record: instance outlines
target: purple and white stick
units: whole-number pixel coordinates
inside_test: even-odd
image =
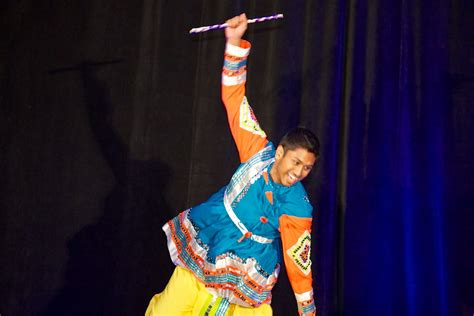
[[[203,27],[192,28],[189,32],[190,34],[197,33],[205,32],[213,30],[222,29],[228,27],[227,23],[222,23],[224,24],[217,24],[209,26],[201,26]],[[262,17],[250,19],[247,21],[249,24],[262,22],[276,19],[280,19],[283,18],[283,14],[277,14],[275,15]]]

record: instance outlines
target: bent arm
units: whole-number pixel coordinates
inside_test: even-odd
[[[312,220],[311,218],[304,218],[286,215],[280,216],[280,227],[283,250],[283,254],[285,265],[290,283],[293,289],[297,303],[299,315],[309,316],[316,315],[316,310],[312,284],[311,257],[311,235],[310,235]]]

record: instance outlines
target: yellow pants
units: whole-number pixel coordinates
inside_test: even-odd
[[[176,267],[172,276],[164,291],[153,296],[146,311],[145,316],[186,316],[217,315],[212,302],[217,299],[211,295],[206,289],[204,285],[196,279],[192,273],[185,269],[178,266]],[[272,310],[269,304],[264,304],[256,308],[247,308],[231,303],[225,316],[272,316]]]

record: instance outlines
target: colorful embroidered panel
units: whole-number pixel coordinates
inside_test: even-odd
[[[250,132],[254,134],[258,135],[262,137],[266,137],[265,133],[261,128],[254,114],[252,109],[249,104],[246,97],[244,97],[240,109],[240,124],[241,128]]]
[[[311,261],[310,257],[311,253],[311,237],[310,233],[306,230],[300,237],[296,243],[292,247],[287,250],[287,254],[292,258],[297,267],[307,276],[311,271]]]
[[[192,222],[189,216],[189,210],[183,212],[163,226],[168,239],[168,246],[173,262],[189,270],[199,279],[203,282],[210,293],[226,299],[231,303],[249,307],[257,307],[265,303],[269,304],[271,301],[271,290],[276,283],[280,267],[276,267],[275,271],[271,274],[266,273],[260,266],[255,259],[251,258],[244,260],[232,253],[228,253],[218,256],[214,262],[206,261],[208,249],[206,245],[201,242],[197,236],[197,228]]]

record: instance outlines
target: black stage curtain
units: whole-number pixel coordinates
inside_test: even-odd
[[[227,182],[239,163],[220,99],[220,74],[225,40],[221,30],[192,36],[187,33],[192,27],[217,23],[244,11],[250,17],[284,13],[284,19],[250,26],[246,36],[253,44],[249,65],[248,96],[262,127],[276,143],[288,128],[301,124],[313,129],[322,141],[322,159],[305,184],[315,207],[313,262],[317,303],[320,315],[473,315],[474,305],[474,275],[471,195],[473,191],[474,111],[470,103],[474,96],[474,1],[404,0],[227,1],[101,0],[54,1],[6,0],[1,3],[0,86],[1,209],[0,218],[0,315],[142,315],[151,296],[163,289],[173,269],[160,226],[178,212],[199,203]],[[295,302],[284,273],[273,294],[274,315],[296,315]]]

